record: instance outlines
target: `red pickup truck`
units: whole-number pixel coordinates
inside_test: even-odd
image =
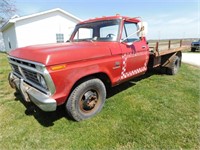
[[[8,57],[12,70],[12,71],[9,75],[9,82],[12,88],[16,88],[27,102],[32,102],[44,111],[55,111],[59,105],[65,105],[67,113],[76,121],[80,121],[91,117],[100,112],[105,102],[107,89],[117,85],[130,79],[144,74],[148,69],[156,67],[166,67],[168,74],[176,74],[181,64],[181,48],[173,49],[162,51],[150,51],[146,40],[147,24],[138,18],[133,18],[116,15],[116,16],[97,18],[88,20],[77,24],[69,40],[65,43],[31,46],[17,49],[10,52]]]

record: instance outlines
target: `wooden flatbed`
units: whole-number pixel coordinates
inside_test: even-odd
[[[183,46],[182,44],[182,40],[180,40],[180,42],[179,47],[174,48],[170,48],[172,47],[171,42],[172,41],[169,41],[167,47],[168,45],[168,49],[160,50],[159,49],[159,42],[156,42],[156,46],[154,47],[149,47],[150,49],[150,58],[148,66],[149,68],[164,67],[171,67],[172,63],[174,60],[174,58],[176,55],[179,56],[181,62],[182,55],[182,51],[190,47],[188,46]]]

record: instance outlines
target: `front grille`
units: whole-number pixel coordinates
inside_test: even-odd
[[[19,64],[21,64],[29,67],[36,68],[35,64],[30,63],[16,59],[12,58],[10,58],[10,60]]]
[[[14,72],[21,76],[21,74],[17,65],[11,64]]]
[[[199,44],[194,44],[194,46],[200,46]]]
[[[35,88],[46,94],[51,95],[55,93],[55,86],[50,75],[43,64],[26,60],[15,58],[11,56],[8,56],[8,59],[13,71],[13,73],[21,79],[25,80],[23,81]],[[44,87],[44,80],[46,84]],[[41,82],[39,81],[42,80]]]
[[[40,86],[40,83],[37,77],[37,73],[24,68],[21,69],[26,79],[29,80],[34,83]]]
[[[14,73],[14,74],[23,79],[24,79],[24,81],[30,84],[36,88],[42,90],[44,92],[46,92],[46,89],[43,88],[38,79],[37,76],[38,73],[41,74],[43,73],[41,72],[36,69],[36,65],[28,61],[24,61],[20,59],[16,59],[12,57],[13,58],[9,58],[9,61]]]

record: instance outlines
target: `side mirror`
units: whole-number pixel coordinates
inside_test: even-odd
[[[124,42],[124,40],[120,40],[120,42],[128,46],[134,45],[133,44],[133,42]]]
[[[124,43],[128,46],[132,46],[133,44],[133,42]]]
[[[148,26],[147,22],[138,22],[137,27],[139,32],[137,33],[138,37],[143,37],[147,35],[148,30]]]

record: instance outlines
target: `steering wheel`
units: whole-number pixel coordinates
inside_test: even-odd
[[[117,35],[111,33],[107,35],[106,38],[112,38],[116,36]]]

